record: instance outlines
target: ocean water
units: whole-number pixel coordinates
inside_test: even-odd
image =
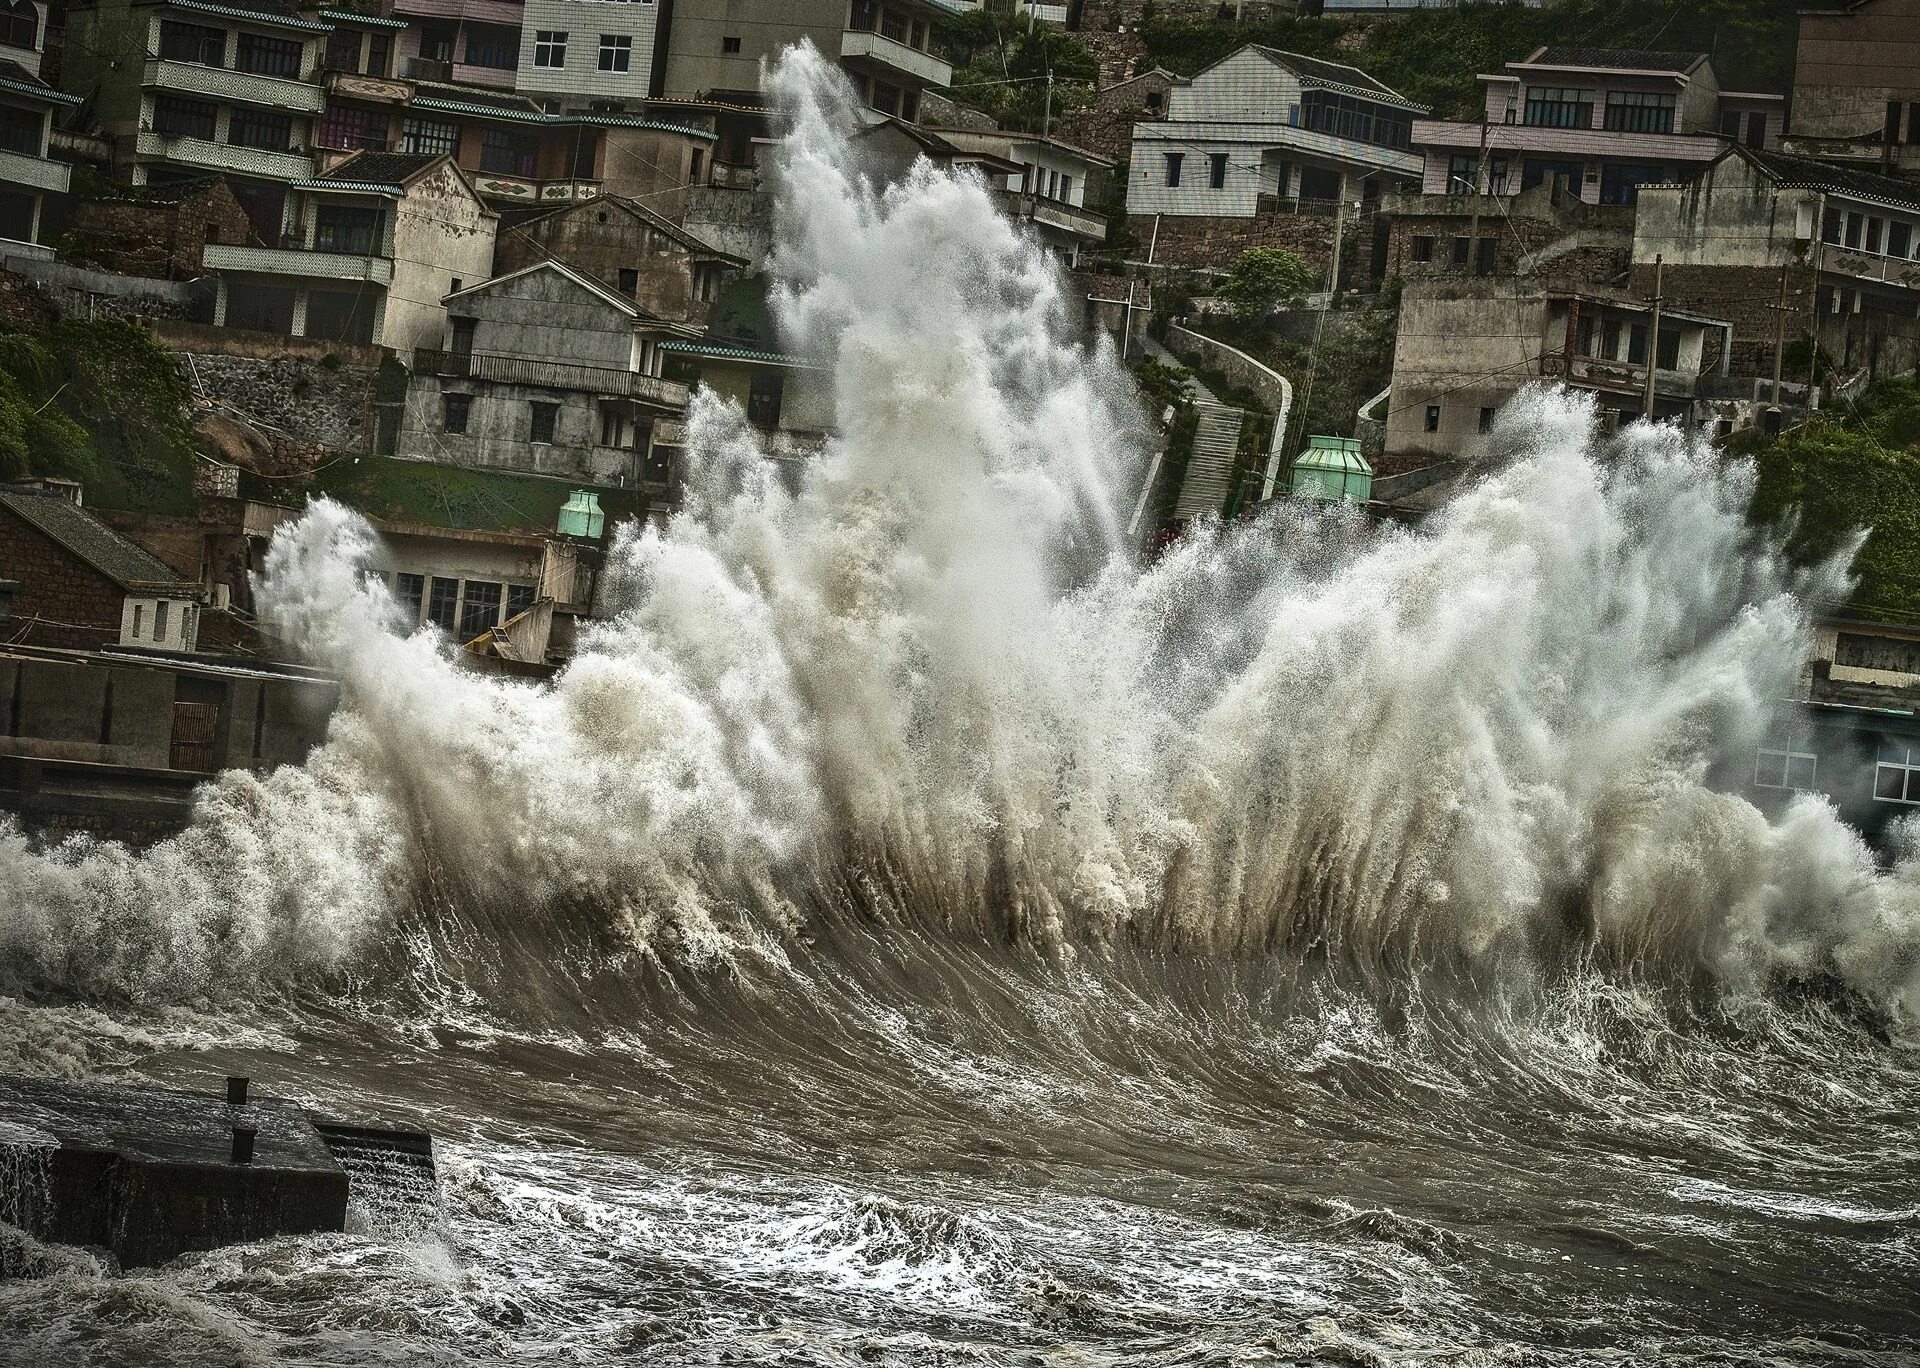
[[[688,504],[670,526],[626,536],[611,557],[619,610],[551,685],[469,676],[432,634],[402,635],[385,592],[359,573],[374,534],[348,510],[322,502],[274,542],[261,597],[274,627],[343,677],[344,709],[308,764],[210,783],[189,831],[146,852],[0,836],[0,1069],[198,1087],[234,1072],[333,1114],[417,1117],[438,1136],[439,1190],[425,1208],[363,1192],[349,1234],[244,1245],[132,1271],[1,1228],[0,1360],[41,1364],[1905,1364],[1919,1361],[1920,870],[1875,860],[1817,800],[1770,819],[1713,779],[1765,734],[1807,642],[1806,603],[1843,585],[1845,565],[1795,571],[1743,517],[1750,475],[1660,427],[1599,439],[1590,405],[1548,388],[1514,401],[1467,492],[1417,530],[1373,528],[1338,510],[1280,509],[1235,528],[1201,527],[1151,566],[1120,535],[1151,442],[1123,370],[1072,339],[1070,293],[976,183],[927,171],[884,191],[861,175],[840,78],[802,49],[771,78],[794,128],[775,156],[777,313],[788,345],[831,377],[841,433],[791,486],[772,471],[738,410],[705,395],[692,413]],[[32,1160],[33,1137],[0,1132],[0,1178]]]

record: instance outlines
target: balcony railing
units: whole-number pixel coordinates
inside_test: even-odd
[[[760,179],[757,167],[749,165],[738,165],[716,161],[711,164],[710,184],[719,188],[751,191],[758,188]]]
[[[69,189],[71,169],[67,164],[12,151],[0,150],[0,181],[55,192],[65,192]]]
[[[514,203],[565,203],[593,198],[600,190],[601,182],[596,179],[574,179],[543,181],[509,175],[479,171],[468,171],[468,175],[481,195]]]
[[[1564,376],[1570,383],[1615,391],[1627,390],[1637,392],[1645,388],[1647,369],[1645,364],[1575,356]],[[1700,376],[1662,368],[1656,371],[1654,381],[1655,395],[1676,398],[1697,398]]]
[[[325,88],[330,95],[371,102],[404,104],[411,99],[413,87],[410,81],[339,71],[328,71],[324,78]]]
[[[841,59],[862,60],[888,69],[917,84],[945,86],[951,83],[952,69],[951,64],[928,52],[919,50],[879,32],[850,28],[842,33]]]
[[[203,247],[203,265],[209,269],[293,276],[314,279],[361,281],[382,285],[391,284],[394,265],[389,258],[371,254],[361,255],[299,247],[269,247],[213,244]]]
[[[1911,259],[1826,243],[1819,260],[1822,270],[1856,278],[1881,282],[1912,289],[1920,288],[1920,260]]]
[[[1107,223],[1105,219],[1065,202],[1033,196],[1016,196],[1017,211],[1021,217],[1097,241],[1105,241],[1107,234]]]
[[[170,135],[144,129],[135,138],[135,151],[137,156],[162,159],[218,170],[285,180],[309,179],[314,175],[312,158],[304,152],[270,150],[227,144],[185,135]]]
[[[310,115],[320,113],[324,99],[320,84],[155,57],[145,61],[143,85],[196,96],[279,109]]]
[[[686,385],[631,371],[491,353],[457,353],[421,347],[414,354],[415,373],[541,388],[586,392],[601,396],[631,399],[677,412],[684,409],[690,394]]]

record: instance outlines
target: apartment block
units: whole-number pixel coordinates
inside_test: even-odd
[[[55,111],[80,103],[77,97],[53,90],[39,77],[48,17],[45,5],[34,0],[16,0],[0,9],[0,255],[48,255],[47,249],[39,246],[45,195],[65,193],[69,185],[70,167],[49,157],[49,144]]]

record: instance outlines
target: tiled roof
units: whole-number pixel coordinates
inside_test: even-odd
[[[558,208],[520,224],[521,229],[548,218],[557,218],[579,212],[597,205],[611,204],[623,210],[697,256],[716,257],[745,265],[747,260],[722,251],[631,197],[601,194],[574,204]]]
[[[409,178],[442,158],[446,154],[362,151],[317,177],[320,182],[338,182],[403,187]]]
[[[728,359],[806,369],[818,369],[818,363],[777,352],[702,341],[672,341],[659,344],[659,349],[666,352],[722,359]]]
[[[196,586],[158,558],[116,532],[81,507],[58,495],[27,491],[0,489],[0,505],[20,517],[57,544],[124,588],[151,587],[179,593],[192,591]]]
[[[280,0],[208,0],[158,0],[163,4],[177,8],[319,33],[330,32],[328,25],[302,17],[294,11],[294,6]]]
[[[82,97],[60,92],[47,85],[41,78],[16,62],[0,59],[0,88],[32,95],[53,102],[68,104],[78,104]]]
[[[1412,103],[1359,68],[1254,44],[1255,50],[1278,65],[1283,65],[1311,81],[1375,93],[1403,103]]]
[[[1885,202],[1920,207],[1920,184],[1778,153],[1743,147],[1735,149],[1757,164],[1770,178],[1783,187],[1822,190]]]
[[[1708,58],[1705,53],[1691,52],[1572,46],[1548,46],[1528,58],[1524,64],[1563,67],[1582,67],[1609,70],[1639,70],[1686,73]]]

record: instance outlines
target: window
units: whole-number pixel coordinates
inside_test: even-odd
[[[1458,236],[1451,239],[1450,260],[1453,267],[1463,269],[1468,266],[1472,247],[1472,240],[1463,236]]]
[[[451,21],[429,20],[421,24],[420,52],[423,59],[435,62],[449,63],[453,60],[454,46],[457,35],[457,24]]]
[[[1492,274],[1496,266],[1498,239],[1493,237],[1480,237],[1475,244],[1475,256],[1474,269],[1477,274],[1485,275]]]
[[[10,105],[0,105],[0,148],[22,154],[37,157],[42,154],[42,140],[46,116],[39,111],[18,108]]]
[[[453,154],[458,146],[459,130],[456,124],[409,117],[404,120],[402,150],[408,154]]]
[[[731,35],[722,36],[721,50],[723,54],[737,54],[741,52],[742,46],[740,37]]]
[[[602,400],[599,404],[600,423],[599,446],[615,449],[627,449],[629,432],[627,411],[621,403]]]
[[[497,582],[466,581],[460,617],[460,636],[462,640],[470,640],[483,634],[498,624],[504,586]]]
[[[164,136],[175,137],[192,137],[209,140],[214,137],[217,114],[217,106],[208,103],[163,96],[156,98],[154,106],[154,130]]]
[[[131,635],[136,640],[142,635],[144,628],[144,605],[136,604],[133,608]]]
[[[290,116],[261,110],[254,110],[235,106],[230,115],[228,143],[235,146],[244,146],[277,151],[288,151],[292,145],[292,122]]]
[[[1165,183],[1168,188],[1175,188],[1181,185],[1181,176],[1184,153],[1165,153]]]
[[[1864,239],[1864,250],[1870,253],[1879,253],[1883,226],[1881,219],[1869,217],[1866,222],[1866,229]]]
[[[536,587],[531,585],[508,585],[506,589],[506,620],[510,621],[533,607],[536,600]]]
[[[1210,188],[1217,190],[1225,188],[1229,157],[1225,154],[1209,154],[1209,180]]]
[[[453,354],[461,356],[471,355],[473,351],[477,320],[470,317],[456,317],[451,320],[451,350]]]
[[[1793,749],[1768,747],[1757,750],[1753,781],[1755,787],[1811,791],[1814,786],[1818,758],[1810,753]],[[1791,743],[1779,743],[1783,748]],[[1876,784],[1876,796],[1881,796]]]
[[[1479,409],[1478,429],[1480,433],[1485,434],[1490,432],[1493,427],[1497,410],[1491,406],[1484,406]]]
[[[1634,323],[1629,326],[1626,361],[1631,365],[1644,365],[1647,358],[1648,327],[1643,323]]]
[[[1528,89],[1524,122],[1530,126],[1562,128],[1590,128],[1593,123],[1592,111],[1593,91],[1582,89],[1537,87]]]
[[[156,602],[154,612],[154,640],[161,643],[166,639],[168,632],[170,603],[163,599]]]
[[[519,31],[513,28],[471,24],[467,26],[466,64],[502,70],[516,69],[518,57]]]
[[[631,297],[637,295],[638,281],[638,273],[636,269],[628,268],[620,268],[617,274],[618,288],[621,293]]]
[[[1410,146],[1412,113],[1350,96],[1312,89],[1303,94],[1300,122],[1309,129],[1352,140],[1403,149]]]
[[[1875,798],[1880,801],[1904,803],[1920,803],[1920,745],[1910,746],[1903,743],[1883,743],[1879,748],[1876,766]]]
[[[1162,109],[1164,101],[1163,93],[1158,91],[1151,91],[1146,94],[1145,101],[1146,110],[1153,113],[1157,113]]]
[[[1430,433],[1437,433],[1440,427],[1441,415],[1441,405],[1435,404],[1426,406],[1425,415],[1425,432]]]
[[[1478,178],[1477,156],[1470,154],[1455,154],[1450,156],[1446,192],[1451,194],[1468,193],[1477,193],[1479,187]]]
[[[417,626],[421,619],[425,586],[425,575],[402,573],[395,574],[394,596],[404,619],[411,626]]]
[[[164,19],[160,28],[159,57],[215,67],[225,66],[226,32],[222,29]]]
[[[338,149],[386,151],[388,145],[386,135],[387,118],[371,110],[330,101],[319,130],[317,141],[319,146]]]
[[[328,38],[324,52],[323,63],[328,70],[355,73],[359,68],[362,36],[359,31],[343,24],[335,28]]]
[[[538,136],[501,129],[489,129],[484,133],[480,162],[481,171],[522,176],[534,175],[539,145]]]
[[[1674,370],[1679,366],[1680,333],[1678,329],[1670,328],[1663,328],[1659,335],[1656,351],[1656,368]]]
[[[1435,238],[1429,235],[1417,235],[1412,238],[1411,247],[1412,260],[1417,263],[1430,263],[1433,258]]]
[[[1844,245],[1849,248],[1856,249],[1860,246],[1862,237],[1864,220],[1863,215],[1857,212],[1849,212],[1846,216],[1846,223],[1844,239]]]
[[[30,0],[13,0],[8,4],[0,5],[0,44],[31,50],[38,48],[38,14]]]
[[[702,183],[702,175],[704,168],[704,149],[694,147],[690,150],[689,169],[689,184],[696,185]]]
[[[779,426],[784,387],[784,376],[776,372],[755,373],[751,378],[746,412],[750,424],[765,430],[773,430]]]
[[[314,246],[316,250],[355,255],[371,255],[380,250],[383,215],[379,208],[331,204],[322,204],[316,209]]]
[[[240,33],[237,42],[235,68],[240,71],[284,78],[299,78],[302,66],[302,44],[293,40],[266,37],[249,33]]]
[[[1627,91],[1611,91],[1607,94],[1603,125],[1609,130],[1642,133],[1664,134],[1673,132],[1677,98],[1673,93],[1662,94]]]
[[[1887,255],[1898,258],[1907,258],[1911,256],[1912,238],[1912,225],[1895,221],[1888,226]]]
[[[467,433],[471,406],[471,396],[466,394],[448,393],[443,396],[443,426],[447,433],[459,435]]]
[[[602,34],[599,41],[598,70],[624,73],[630,71],[632,36]]]
[[[534,401],[529,404],[530,416],[530,441],[539,444],[552,444],[555,439],[555,428],[559,405],[555,403]]]
[[[533,54],[533,67],[547,69],[560,69],[565,68],[569,31],[536,30]]]
[[[427,616],[429,623],[448,630],[454,629],[457,620],[459,593],[459,580],[434,576],[430,579]]]
[[[1838,207],[1828,206],[1823,214],[1822,233],[1822,241],[1830,245],[1840,245],[1843,217]]]
[[[384,32],[371,34],[368,39],[365,74],[380,77],[386,76],[390,73],[391,50],[391,36]]]

